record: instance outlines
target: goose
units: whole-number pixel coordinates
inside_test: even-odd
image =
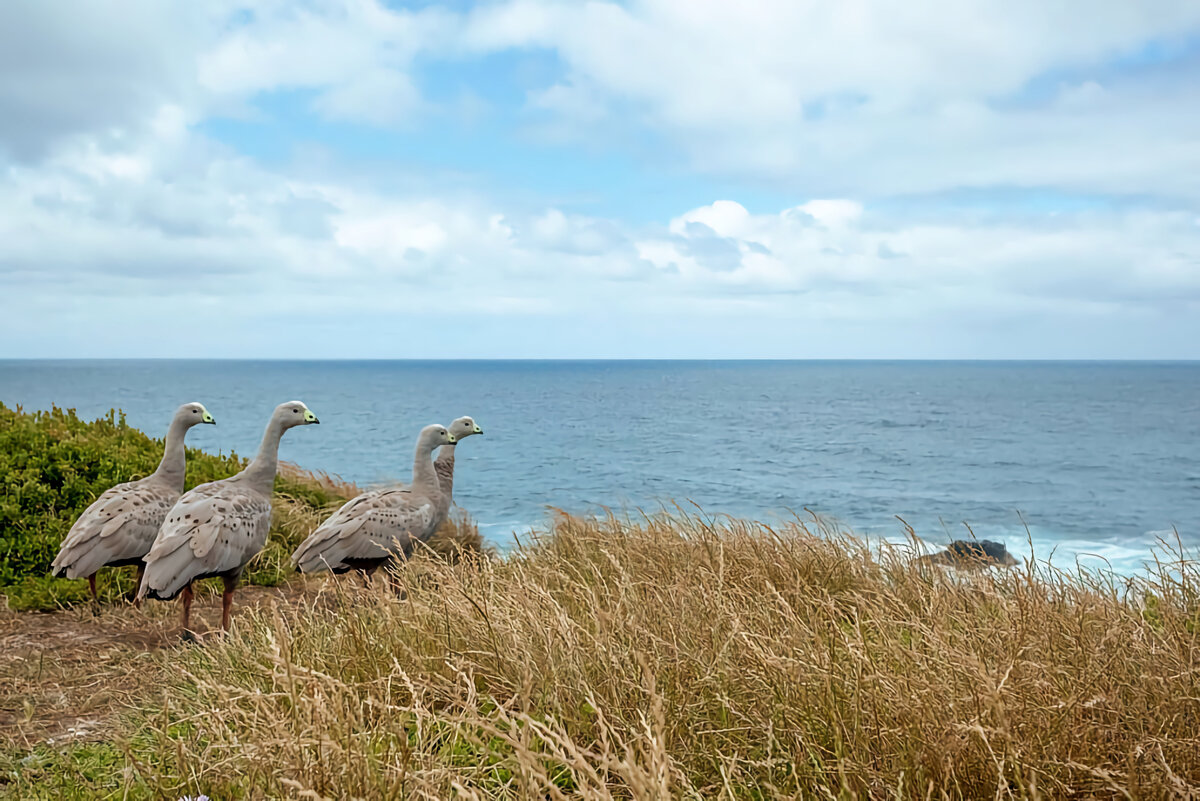
[[[257,455],[241,472],[229,478],[200,485],[181,496],[168,514],[146,558],[145,574],[137,596],[169,601],[182,593],[184,639],[194,639],[190,626],[190,610],[193,599],[192,582],[219,575],[224,581],[221,628],[228,631],[234,590],[246,565],[265,545],[271,522],[271,497],[278,464],[278,449],[282,435],[290,428],[319,423],[318,417],[301,401],[291,401],[277,406],[267,425]]]
[[[456,444],[466,437],[484,433],[481,427],[469,416],[464,416],[453,421],[448,428],[455,441],[441,447],[434,462],[434,469],[437,475],[442,498],[441,513],[444,520],[453,502],[453,480]]]
[[[144,570],[143,557],[147,554],[164,519],[184,490],[186,470],[185,436],[194,425],[216,423],[202,403],[186,403],[177,408],[167,432],[163,456],[156,470],[145,478],[113,486],[100,495],[77,519],[64,539],[51,568],[54,577],[72,579],[87,577],[93,602],[97,602],[96,574],[103,567],[137,566],[137,577],[139,584]]]
[[[366,578],[383,564],[398,556],[406,557],[411,554],[415,542],[427,540],[436,530],[444,518],[448,504],[443,503],[441,490],[431,457],[434,449],[454,444],[456,439],[445,426],[431,425],[423,428],[416,441],[412,485],[366,492],[347,502],[317,528],[293,553],[291,560],[297,571],[308,573],[330,570],[337,574],[356,569]]]
[[[456,444],[466,437],[484,433],[471,417],[465,416],[455,420],[447,427],[456,442],[441,446],[438,450],[438,454],[434,462],[434,468],[441,493],[441,499],[438,508],[443,520],[449,512],[449,508],[453,505],[453,480]],[[408,486],[402,484],[395,489],[402,489]]]

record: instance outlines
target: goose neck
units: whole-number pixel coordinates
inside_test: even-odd
[[[438,489],[438,478],[432,462],[432,447],[420,441],[417,446],[414,458],[413,473],[413,486],[418,487],[427,492]]]
[[[278,449],[284,430],[282,423],[273,418],[267,425],[257,454],[243,472],[244,476],[261,490],[269,493],[273,485],[278,466]]]
[[[434,469],[437,475],[440,490],[448,497],[452,495],[455,458],[455,444],[446,444],[441,447],[434,463]]]
[[[153,474],[173,486],[182,492],[186,474],[186,467],[185,438],[188,426],[184,420],[174,418],[167,433],[163,455],[159,465]]]

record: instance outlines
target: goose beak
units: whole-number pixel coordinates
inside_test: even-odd
[[[457,440],[456,441],[456,437],[452,434],[448,434],[448,444],[455,444]]]
[[[484,433],[482,428],[477,425],[474,429],[474,433],[482,435]]]

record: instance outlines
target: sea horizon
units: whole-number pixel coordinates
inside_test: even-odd
[[[59,356],[53,357],[30,356],[26,357],[0,357],[0,363],[52,362],[57,363],[88,362],[268,362],[310,364],[333,363],[398,363],[431,364],[450,362],[462,364],[513,363],[556,363],[567,364],[590,363],[751,363],[885,364],[1021,364],[1164,365],[1200,365],[1200,358],[1042,358],[1034,357],[986,358],[867,357],[545,357],[499,357],[479,358],[457,357],[336,357],[304,358],[260,356],[229,357],[187,356],[135,356],[95,357]]]
[[[671,502],[696,503],[708,513],[777,522],[806,507],[866,538],[903,542],[902,517],[928,544],[973,537],[1003,540],[1015,554],[1026,551],[1025,519],[1039,554],[1134,574],[1149,557],[1158,540],[1177,531],[1188,549],[1200,544],[1200,433],[1177,422],[1200,418],[1200,368],[1191,361],[999,360],[472,359],[454,361],[450,370],[441,359],[129,359],[0,359],[0,402],[30,410],[59,406],[89,418],[120,408],[132,424],[155,437],[175,404],[200,399],[217,416],[218,428],[193,435],[188,445],[217,452],[253,453],[268,410],[281,400],[302,399],[322,417],[321,431],[300,431],[284,439],[281,456],[308,469],[326,471],[368,487],[408,480],[412,440],[421,425],[471,414],[487,433],[459,448],[455,501],[477,521],[487,540],[501,548],[545,523],[550,505],[581,513],[658,508]]]

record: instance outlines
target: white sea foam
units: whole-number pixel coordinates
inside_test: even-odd
[[[975,538],[1002,542],[1022,564],[1033,560],[1038,566],[1073,573],[1081,569],[1091,573],[1107,572],[1126,577],[1144,576],[1155,562],[1168,563],[1178,561],[1173,530],[1154,530],[1122,542],[1095,540],[1069,536],[1038,527],[985,526],[973,527]],[[963,528],[960,532],[940,531],[936,537],[919,537],[915,540],[903,530],[871,528],[858,529],[832,516],[821,515],[816,523],[810,518],[801,520],[811,532],[827,536],[860,536],[875,548],[885,545],[906,556],[941,551],[951,539],[971,539],[971,532]],[[534,524],[514,520],[479,523],[479,529],[484,538],[504,554],[521,545],[528,545],[549,531],[548,522]],[[768,514],[763,522],[776,527],[795,522],[794,518]],[[1200,554],[1193,549],[1186,554],[1190,558],[1199,558]],[[638,522],[637,515],[630,515],[631,520]]]
[[[535,525],[518,521],[500,521],[496,522],[481,522],[477,523],[478,528],[485,541],[494,546],[502,553],[506,553],[522,545],[529,545],[540,533],[544,533],[547,528],[543,525]]]

